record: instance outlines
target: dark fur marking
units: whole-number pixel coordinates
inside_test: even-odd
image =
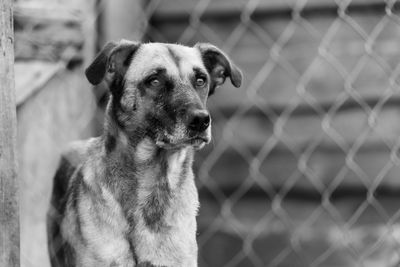
[[[117,142],[115,137],[111,135],[107,135],[105,138],[105,148],[107,153],[110,153],[115,149],[116,145],[116,141]]]
[[[124,91],[125,81],[124,76],[121,75],[116,73],[109,87],[111,93],[113,97],[113,103],[117,105],[114,105],[120,107],[120,101],[123,95]]]
[[[218,61],[216,56],[218,55],[214,52],[212,53],[204,53],[202,56],[202,58],[204,65],[209,73],[211,74]],[[209,92],[209,96],[213,94],[215,91],[217,85],[216,85],[215,81],[211,78],[209,84],[210,87]],[[226,76],[225,73],[224,76]]]
[[[86,245],[87,241],[84,236],[81,227],[82,226],[81,221],[79,209],[79,194],[83,187],[83,183],[84,185],[82,172],[79,170],[76,174],[76,176],[71,185],[70,192],[71,196],[70,197],[72,201],[72,209],[76,212],[75,217],[78,235],[81,239],[82,243]]]
[[[124,78],[118,75],[117,76],[110,85],[110,90],[112,94],[111,114],[113,121],[117,124],[120,129],[124,129],[125,127],[124,123],[120,120],[119,115],[120,112],[124,112],[122,107],[121,104],[121,99],[123,95],[125,82]]]
[[[162,119],[155,116],[155,114],[146,114],[145,116],[145,120],[144,120],[149,126],[151,125],[152,127],[146,127],[146,135],[153,139],[155,139],[157,131],[160,128],[165,126],[163,125],[168,125],[169,121],[166,121],[166,118]]]
[[[158,155],[160,164],[160,174],[157,175],[159,178],[156,183],[151,194],[149,195],[145,204],[143,208],[143,215],[145,222],[148,227],[154,231],[159,231],[164,227],[162,220],[164,216],[166,210],[169,204],[171,194],[168,182],[166,177],[168,165],[165,158],[165,155]],[[164,154],[166,152],[160,152],[160,154]]]
[[[119,103],[124,91],[125,81],[125,76],[126,72],[130,65],[133,59],[135,52],[139,49],[140,45],[138,44],[134,44],[128,43],[130,44],[121,44],[114,49],[109,57],[109,61],[113,64],[115,68],[113,71],[113,80],[109,86],[110,90],[114,97],[113,100],[119,105]]]
[[[138,264],[137,267],[167,267],[165,266],[153,265],[152,263],[148,262],[142,262]]]
[[[130,239],[128,235],[126,238],[128,241],[130,250],[132,254],[132,256],[134,260],[135,264],[136,264],[138,260],[137,257],[135,249],[131,239]]]
[[[75,169],[66,158],[61,158],[59,166],[54,178],[53,191],[51,201],[51,208],[47,217],[47,231],[48,244],[51,266],[53,267],[76,266],[75,253],[71,245],[62,238],[60,224],[66,210],[68,195],[68,186],[70,178],[74,172]]]
[[[173,81],[169,79],[167,79],[165,83],[165,89],[169,92],[173,90],[175,86]]]
[[[163,97],[166,104],[162,107],[164,107],[164,110],[167,115],[168,118],[166,118],[167,123],[163,125],[172,126],[173,126],[175,123],[176,125],[178,113],[176,112],[179,108],[180,106],[176,104],[174,104],[172,100],[170,95],[166,95]]]
[[[126,58],[123,63],[124,66],[128,68],[132,61],[135,53],[137,51],[138,47],[137,48],[132,50],[127,54]]]
[[[177,188],[181,188],[188,174],[188,172],[190,168],[191,158],[187,155],[182,165],[181,171],[179,175],[179,179],[178,181]]]
[[[178,68],[179,68],[180,62],[181,61],[180,57],[178,57],[175,53],[172,48],[168,47],[167,48],[169,53],[173,61]]]
[[[141,96],[143,97],[146,93],[146,85],[145,81],[142,81],[138,83],[137,88],[138,89]]]

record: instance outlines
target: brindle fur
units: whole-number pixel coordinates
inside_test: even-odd
[[[86,71],[87,78],[93,85],[105,80],[110,90],[110,98],[107,108],[103,136],[73,143],[63,154],[58,171],[55,176],[50,208],[48,214],[48,240],[50,256],[52,266],[90,266],[197,267],[196,216],[199,204],[192,170],[193,152],[210,141],[210,127],[194,134],[188,127],[188,119],[195,110],[204,111],[207,98],[228,76],[236,87],[241,86],[241,73],[225,54],[211,44],[199,44],[189,47],[173,44],[150,43],[144,44],[124,40],[107,44]],[[206,79],[206,84],[200,87],[197,79]]]

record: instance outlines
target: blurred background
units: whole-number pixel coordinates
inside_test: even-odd
[[[84,69],[107,40],[125,39],[193,44],[200,41],[213,43],[227,52],[244,73],[244,85],[237,90],[228,82],[209,99],[209,106],[213,119],[213,142],[196,156],[195,169],[201,205],[198,221],[199,267],[239,266],[322,267],[394,267],[400,265],[400,64],[400,2],[388,0],[176,0],[170,1],[92,0],[18,0],[14,4],[14,13],[18,131],[19,175],[21,179],[21,265],[25,267],[48,267],[45,221],[53,175],[57,166],[61,151],[69,141],[100,135],[107,92],[103,86],[92,88],[83,75]]]

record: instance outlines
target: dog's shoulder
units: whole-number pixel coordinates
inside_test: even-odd
[[[93,156],[101,155],[102,151],[101,147],[102,143],[100,138],[89,138],[91,139],[75,141],[68,144],[62,152],[61,157],[53,182],[53,197],[57,199],[61,199],[65,197],[67,192],[69,188],[73,182],[79,175],[77,175],[84,165],[89,161],[96,157]]]
[[[100,149],[101,142],[100,137],[95,137],[97,138],[92,138],[85,140],[81,140],[70,142],[64,149],[61,155],[61,158],[68,161],[68,163],[72,166],[78,166],[86,161],[89,156],[94,153],[98,152],[100,151],[95,151]]]
[[[50,207],[47,214],[47,227],[50,259],[53,266],[75,266],[75,253],[69,243],[64,240],[61,245],[57,243],[62,238],[61,229],[61,223],[66,214],[67,204],[69,196],[74,191],[72,188],[79,177],[79,172],[83,165],[85,165],[92,154],[98,154],[101,147],[101,142],[99,138],[93,138],[86,140],[74,141],[67,145],[61,154],[61,158],[57,169],[53,179],[53,186],[51,196]]]

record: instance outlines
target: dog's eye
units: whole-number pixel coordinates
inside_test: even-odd
[[[199,87],[203,87],[205,85],[206,81],[206,80],[207,79],[203,78],[200,77],[196,79],[196,86]]]
[[[155,78],[154,78],[152,79],[151,79],[149,83],[152,87],[156,87],[160,86],[161,83],[159,79]]]

